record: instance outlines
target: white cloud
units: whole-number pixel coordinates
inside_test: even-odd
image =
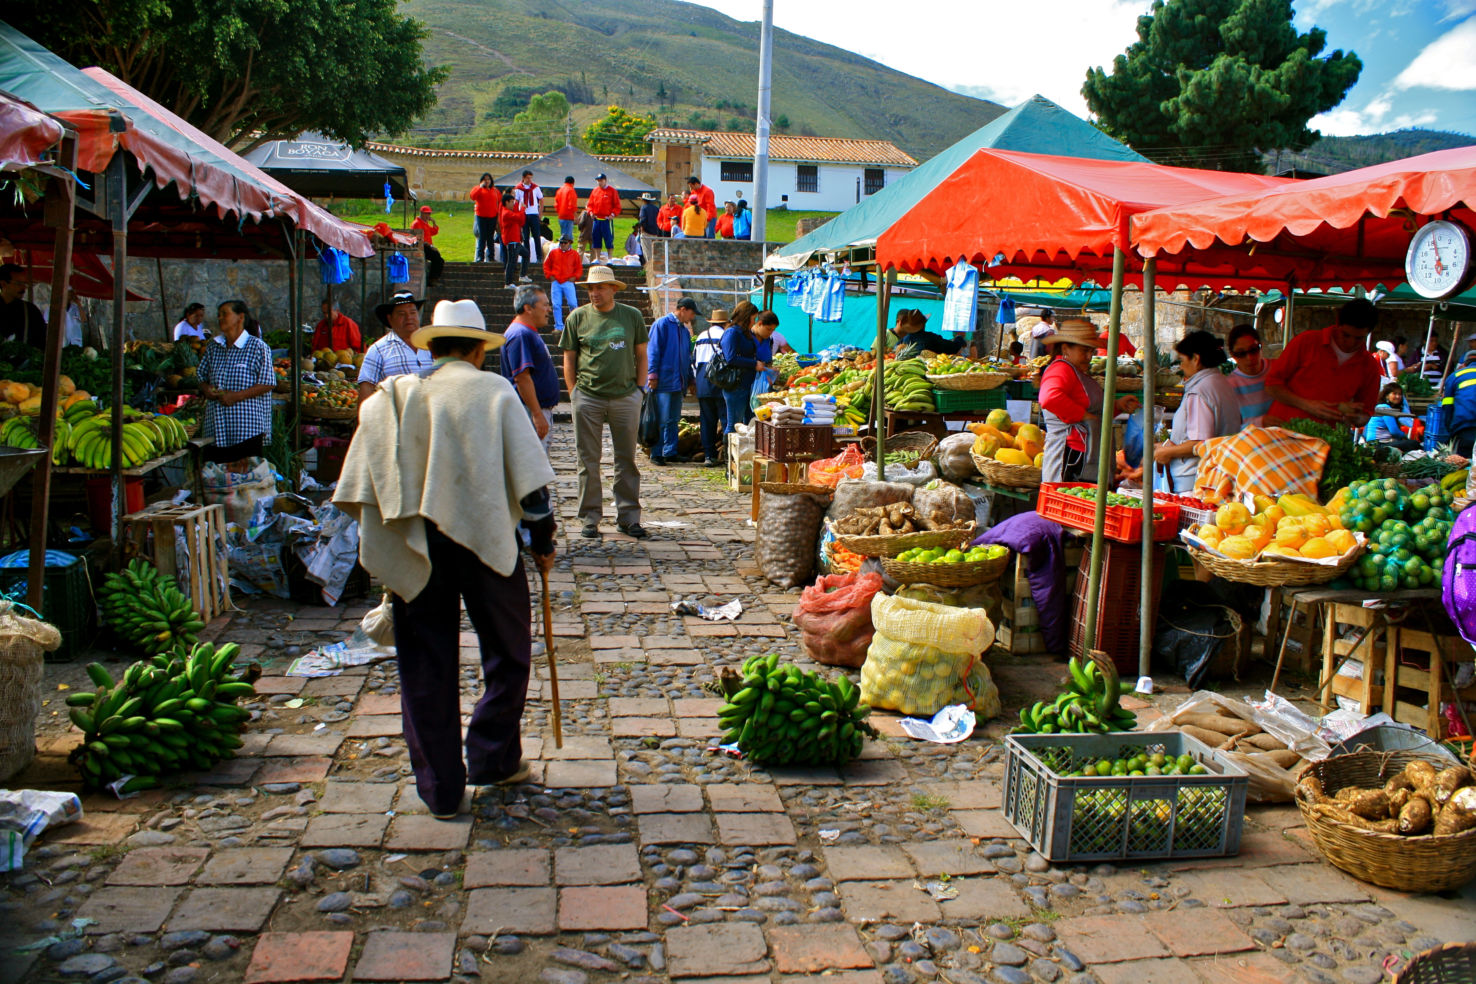
[[[1471,17],[1425,47],[1394,79],[1393,84],[1398,90],[1421,87],[1457,91],[1476,90],[1476,17]]]
[[[1444,0],[1445,13],[1441,20],[1458,20],[1476,12],[1476,0]]]
[[[853,51],[874,51],[879,33],[886,38],[886,55],[872,57],[891,68],[944,86],[1013,106],[1038,93],[1085,117],[1087,110],[1080,93],[1088,67],[1110,67],[1112,59],[1135,40],[1137,17],[1149,10],[1152,0],[1039,0],[1032,4],[992,2],[901,6],[881,0],[810,0],[804,3],[776,3],[775,26]],[[761,16],[761,0],[696,0],[701,4],[747,22]]]

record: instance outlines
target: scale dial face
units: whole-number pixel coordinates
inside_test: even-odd
[[[1405,265],[1407,281],[1420,296],[1434,300],[1443,299],[1456,294],[1467,281],[1472,270],[1471,236],[1463,226],[1449,221],[1438,220],[1427,223],[1416,232],[1408,248]]]

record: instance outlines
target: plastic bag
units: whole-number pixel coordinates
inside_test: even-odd
[[[749,394],[751,408],[756,408],[764,403],[760,398],[771,393],[774,382],[775,374],[772,370],[766,369],[755,373],[754,381]]]
[[[827,665],[854,668],[863,666],[874,632],[870,603],[883,586],[879,575],[853,573],[820,577],[815,584],[804,589],[792,615],[794,624],[801,632],[801,648],[815,661]]]
[[[814,571],[816,542],[825,509],[829,504],[829,497],[805,491],[779,492],[764,491],[761,496],[755,552],[757,566],[769,581],[784,588],[792,588],[808,580]]]
[[[895,710],[905,714],[931,716],[947,704],[963,704],[974,710],[981,720],[997,716],[1002,711],[998,691],[980,657],[994,642],[994,626],[982,610],[952,608],[899,597],[877,595],[872,598],[871,614],[875,632],[862,669],[862,700],[872,707]]]
[[[811,484],[835,488],[845,478],[860,479],[863,473],[864,455],[856,444],[849,444],[836,456],[811,462],[808,468],[808,480]]]
[[[655,393],[647,390],[643,395],[638,427],[638,442],[641,446],[649,448],[660,448],[661,442],[661,422]]]
[[[851,515],[858,509],[889,505],[898,502],[911,503],[915,487],[902,483],[890,483],[866,481],[859,478],[844,478],[835,488],[835,494],[826,517],[837,521]]]
[[[225,507],[226,522],[249,525],[258,500],[276,497],[276,479],[270,464],[264,459],[254,459],[258,462],[245,471],[232,471],[219,463],[207,463],[201,468],[202,502],[207,505],[220,504]]]
[[[923,486],[937,477],[937,472],[931,460],[919,461],[911,468],[899,462],[894,462],[886,465],[884,476],[886,481],[903,483],[915,486]],[[870,482],[878,479],[878,469],[875,462],[865,462],[861,477]]]
[[[939,444],[934,460],[941,476],[945,479],[955,482],[966,480],[976,474],[976,468],[970,451],[976,436],[971,433],[966,432],[945,437]]]
[[[82,817],[83,812],[79,797],[75,793],[43,790],[27,789],[15,791],[0,789],[0,872],[19,870],[22,866],[26,851],[40,833],[49,827],[69,823]]]

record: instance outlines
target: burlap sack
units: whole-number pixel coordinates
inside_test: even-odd
[[[41,708],[44,661],[43,653],[57,649],[62,641],[59,631],[50,624],[20,616],[10,602],[0,600],[0,782],[7,780],[30,764],[35,754],[35,721]]]

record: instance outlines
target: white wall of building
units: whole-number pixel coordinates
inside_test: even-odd
[[[818,164],[817,190],[813,192],[800,192],[797,187],[799,164],[791,161],[770,161],[768,180],[768,208],[776,208],[786,204],[790,210],[842,212],[867,197],[864,179],[867,166],[856,164]],[[703,156],[701,175],[704,184],[713,189],[719,209],[725,200],[737,200],[740,193],[755,207],[753,183],[725,182],[721,180],[721,159]],[[910,168],[884,167],[885,183],[889,184],[908,172]]]

